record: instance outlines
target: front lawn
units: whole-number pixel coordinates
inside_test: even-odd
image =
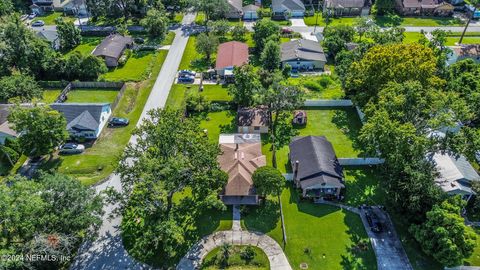
[[[213,143],[218,143],[219,138],[219,134],[224,133],[229,134],[237,132],[237,127],[235,122],[236,118],[236,111],[221,111],[219,112],[209,112],[201,121],[200,126],[207,131],[208,136],[210,141],[215,142]]]
[[[417,43],[420,39],[424,37],[425,36],[421,33],[415,32],[405,32],[403,33],[404,37],[403,43]]]
[[[198,71],[203,71],[209,68],[210,64],[206,62],[202,56],[196,51],[195,47],[195,43],[196,37],[194,36],[190,36],[187,43],[186,48],[183,55],[179,66],[179,70],[188,69]]]
[[[232,97],[228,94],[227,87],[226,85],[222,85],[218,84],[216,85],[204,84],[203,87],[204,87],[202,92],[199,93],[204,96],[209,100],[212,101],[231,101]]]
[[[358,215],[332,206],[322,205],[300,200],[298,192],[289,185],[283,192],[281,197],[287,237],[287,243],[284,250],[293,269],[301,269],[300,264],[304,263],[308,264],[308,269],[370,269],[377,269],[375,256],[361,220]],[[247,213],[242,215],[242,226],[250,230],[263,232],[274,238],[282,247],[283,245],[279,206],[276,199],[271,198],[263,205],[246,209]]]
[[[154,83],[164,61],[166,56],[167,51],[159,51],[152,60],[153,64],[152,75],[149,79],[139,83],[129,83],[121,100],[113,112],[113,116],[124,117],[130,119],[130,125],[122,128],[111,128],[105,127],[102,133],[91,148],[87,148],[85,152],[79,155],[68,155],[58,157],[43,165],[43,169],[58,168],[58,172],[70,175],[77,178],[85,185],[91,185],[103,179],[112,173],[117,163],[117,159],[130,139],[131,133],[135,127],[139,119]]]
[[[308,107],[304,108],[308,118],[306,126],[295,127],[298,131],[300,136],[306,136],[310,135],[319,136],[325,136],[332,144],[337,157],[358,157],[362,150],[357,146],[355,142],[362,124],[354,108],[349,108],[341,109]],[[277,165],[279,170],[284,173],[292,171],[288,159],[289,149],[287,145],[277,150]],[[271,164],[272,161],[271,144],[263,144],[262,149],[263,154],[267,156],[267,164]]]
[[[231,246],[232,255],[228,258],[228,267],[226,268],[222,267],[221,263],[219,262],[218,257],[220,255],[221,247],[217,247],[208,253],[204,259],[202,265],[201,270],[218,270],[222,269],[239,270],[239,269],[246,270],[266,270],[270,269],[269,261],[267,255],[263,251],[263,250],[255,246],[251,246],[254,252],[254,257],[252,261],[247,264],[241,257],[240,255],[242,251],[246,246]]]
[[[43,94],[43,96],[40,102],[48,104],[53,103],[54,103],[58,96],[59,96],[63,89],[44,89]]]
[[[427,27],[444,26],[461,26],[465,24],[462,21],[456,18],[450,17],[399,17],[396,19],[391,17],[383,16],[375,16],[377,17],[370,16],[378,25],[382,27],[386,27],[394,25],[405,26],[423,26]],[[330,20],[329,25],[354,25],[358,21],[360,17],[334,17],[328,19]],[[318,19],[316,18],[317,12],[316,15],[307,17],[304,18],[305,24],[309,26],[314,26],[316,21],[318,26],[325,26],[327,25],[321,13],[318,13]]]
[[[307,99],[339,99],[344,98],[345,94],[340,81],[337,76],[325,75],[318,76],[302,76],[295,78],[288,78],[288,85],[295,85],[301,87],[305,91]]]
[[[386,196],[385,191],[382,186],[382,179],[377,167],[359,166],[360,167],[344,166],[343,171],[346,185],[344,203],[352,206],[369,205],[385,205]]]
[[[100,76],[100,80],[101,79],[108,81],[135,81],[135,82],[143,80],[151,73],[152,69],[153,60],[155,59],[155,52],[147,51],[141,51],[139,52],[132,52],[131,56],[128,60],[123,66],[112,69],[108,72]],[[165,54],[169,51],[160,51],[159,54]]]
[[[72,21],[72,22],[75,21],[76,18],[67,16],[64,16],[63,13],[59,12],[50,12],[52,13],[47,13],[43,15],[39,16],[36,16],[33,20],[33,21],[40,20],[44,21],[45,25],[56,25],[56,19],[60,18],[64,18],[62,19],[67,22]]]
[[[185,99],[188,92],[191,91],[192,87],[196,87],[194,85],[184,84],[173,84],[166,102],[166,107],[170,107],[176,109],[183,109],[185,106]]]
[[[78,51],[79,52],[83,55],[88,55],[92,53],[95,48],[99,45],[104,38],[105,37],[82,37],[82,41],[81,41],[80,45],[79,45],[69,52],[66,54],[68,55]]]
[[[67,97],[66,103],[113,103],[118,94],[119,90],[117,89],[75,89],[68,92]]]

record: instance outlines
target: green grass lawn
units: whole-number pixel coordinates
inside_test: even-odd
[[[184,108],[185,104],[185,99],[188,93],[192,89],[193,85],[183,84],[173,84],[166,102],[166,106],[176,109],[180,109]]]
[[[43,93],[43,97],[41,101],[42,102],[47,104],[52,103],[55,101],[60,94],[63,89],[44,89]]]
[[[118,89],[77,89],[70,91],[67,95],[68,99],[65,101],[68,103],[113,103],[118,94]]]
[[[224,133],[233,133],[237,132],[236,123],[235,124],[236,115],[236,111],[222,111],[218,112],[209,112],[202,120],[200,124],[201,128],[206,129],[208,133],[209,140],[218,144],[219,134]]]
[[[175,14],[172,22],[175,23],[181,23],[183,19],[184,15],[184,13],[180,12],[176,12]]]
[[[59,18],[63,18],[64,21],[73,21],[77,18],[67,16],[63,16],[63,13],[59,12],[50,12],[52,13],[48,13],[41,16],[37,16],[37,17],[33,19],[33,21],[40,20],[44,21],[45,23],[45,25],[55,25],[56,23],[56,19]]]
[[[113,112],[113,116],[124,117],[130,119],[130,125],[122,128],[111,128],[105,127],[102,133],[93,146],[80,155],[61,156],[44,165],[43,169],[58,168],[59,172],[75,177],[81,181],[86,185],[91,185],[103,179],[112,173],[117,163],[117,159],[130,139],[131,133],[135,127],[139,119],[154,83],[164,61],[168,51],[159,51],[153,60],[152,76],[148,79],[139,83],[129,83],[123,97]]]
[[[422,33],[412,32],[404,32],[404,38],[403,43],[415,43],[419,41],[424,35]]]
[[[202,93],[201,91],[201,95],[205,96],[208,100],[213,101],[231,101],[232,97],[228,94],[227,87],[226,85],[205,85],[204,83],[203,88],[204,86]]]
[[[462,41],[462,44],[479,44],[480,42],[480,35],[478,36],[465,36]],[[453,46],[458,45],[455,43],[458,43],[460,39],[460,36],[451,36],[447,37],[446,45],[449,46]]]
[[[477,237],[476,242],[476,246],[472,255],[468,258],[464,260],[464,264],[467,265],[476,266],[480,266],[480,229],[476,228],[477,229],[473,229],[476,234]]]
[[[378,168],[371,168],[364,166],[359,167],[343,166],[343,171],[345,178],[345,183],[346,183],[344,203],[349,205],[358,206],[365,204],[368,205],[385,205],[385,192],[381,184],[381,177],[378,172]]]
[[[371,16],[375,21],[378,25],[383,27],[390,26],[394,24],[398,24],[402,26],[460,26],[464,25],[462,21],[458,19],[450,17],[402,17],[397,21],[392,21],[389,17],[381,16],[377,16],[375,17]],[[360,17],[335,17],[330,19],[329,25],[338,25],[342,24],[347,25],[354,25],[358,21]],[[322,26],[326,26],[326,23],[321,13],[318,13],[318,21],[316,15],[307,17],[304,18],[305,24],[309,26],[314,26],[317,19],[317,25]]]
[[[201,71],[206,70],[209,66],[209,64],[205,62],[205,61],[201,55],[196,51],[195,47],[195,43],[196,37],[194,36],[190,36],[186,46],[186,48],[182,57],[179,67],[180,70],[185,69],[189,69],[197,71]]]
[[[175,37],[175,33],[171,31],[169,31],[162,43],[162,45],[170,45],[172,44]]]
[[[233,270],[266,270],[270,269],[270,264],[267,255],[263,251],[263,250],[255,246],[251,246],[255,254],[253,260],[247,265],[245,261],[241,259],[240,255],[242,251],[246,246],[231,246],[232,254],[228,260],[228,267],[226,268],[221,267],[217,260],[221,247],[217,247],[207,254],[203,261],[201,269],[204,270],[218,270],[222,269]]]
[[[202,12],[197,12],[196,18],[195,19],[195,23],[197,24],[201,24],[202,26],[205,22],[205,18],[206,20],[205,14]]]
[[[331,270],[340,269],[365,269],[372,270],[377,268],[374,252],[370,245],[363,225],[359,216],[353,213],[331,206],[314,204],[310,202],[300,201],[297,191],[289,185],[283,192],[281,197],[285,222],[287,241],[284,251],[293,269],[300,269],[300,263],[308,263],[308,269],[327,269]],[[262,206],[250,208],[242,217],[242,226],[250,230],[265,232],[283,246],[282,233],[278,202],[271,198]],[[358,245],[361,241],[364,245]]]
[[[307,125],[303,127],[296,127],[300,136],[306,136],[310,135],[321,136],[325,136],[331,142],[336,153],[337,157],[358,157],[361,151],[355,143],[356,138],[361,127],[360,119],[353,108],[343,109],[334,109],[309,107],[305,109],[308,119]],[[288,155],[289,149],[287,145],[277,150],[277,163],[278,169],[282,172],[291,172],[291,167],[288,160]],[[272,164],[272,160],[271,145],[265,142],[262,146],[262,152],[267,156],[267,164]]]
[[[82,40],[80,45],[79,45],[69,52],[66,54],[68,55],[74,52],[79,52],[83,55],[88,55],[92,53],[95,48],[95,47],[99,45],[103,39],[103,37],[82,37]]]
[[[345,94],[343,89],[339,80],[336,76],[324,75],[318,76],[302,76],[295,78],[289,78],[287,82],[291,85],[295,85],[301,87],[305,91],[307,99],[339,99],[344,98]]]
[[[133,81],[137,82],[145,79],[150,73],[152,69],[153,59],[154,61],[155,52],[145,51],[139,52],[133,52],[131,56],[125,64],[124,66],[115,68],[104,74],[100,76],[100,78],[109,81]]]

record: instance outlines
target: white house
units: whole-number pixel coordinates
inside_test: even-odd
[[[98,138],[102,130],[107,123],[112,111],[109,103],[55,103],[50,105],[54,109],[60,112],[65,116],[67,123],[67,130],[72,138],[94,139]]]

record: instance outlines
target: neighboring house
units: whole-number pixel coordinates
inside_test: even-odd
[[[448,54],[447,61],[447,65],[450,65],[462,60],[467,59],[471,59],[475,61],[476,63],[480,63],[480,44],[471,44],[469,45],[463,45],[450,47],[452,51]]]
[[[111,109],[110,104],[106,103],[55,103],[50,105],[50,107],[60,112],[65,116],[67,123],[67,129],[72,138],[77,138],[94,139],[98,138],[102,130],[106,124],[111,114]]]
[[[357,16],[361,14],[363,9],[365,5],[365,0],[326,0],[324,3],[323,7],[323,11],[335,16]]]
[[[32,5],[30,5],[30,8],[32,12],[37,14],[40,15],[41,15],[47,12],[53,12],[54,10],[53,0],[32,0]]]
[[[262,146],[260,136],[251,134],[250,139],[246,141],[242,139],[245,134],[229,134],[225,135],[221,134],[219,142],[222,154],[218,156],[218,161],[222,170],[228,174],[228,181],[220,197],[223,202],[228,205],[236,205],[240,204],[249,205],[255,205],[259,203],[258,197],[253,184],[252,175],[256,169],[266,165],[266,157],[262,153]],[[229,137],[226,139],[222,138],[225,136]]]
[[[290,65],[293,69],[304,70],[312,70],[319,69],[323,70],[325,65],[327,61],[324,51],[319,42],[304,39],[300,39],[281,44],[281,62],[283,67],[286,64]]]
[[[242,0],[228,0],[227,2],[229,6],[229,10],[225,15],[226,18],[231,19],[237,19],[242,18],[243,14],[242,4]]]
[[[315,200],[323,198],[340,198],[340,191],[345,188],[344,181],[343,170],[335,154],[332,144],[323,136],[307,136],[305,137],[294,137],[289,146],[290,152],[289,156],[292,166],[293,176],[293,180],[297,188],[302,189],[302,196],[306,198],[311,198]]]
[[[259,11],[260,7],[255,5],[250,4],[250,5],[245,6],[242,8],[243,12],[243,19],[246,20],[256,20],[259,18],[258,13],[258,9]]]
[[[273,0],[272,3],[272,11],[273,17],[278,18],[286,19],[292,17],[303,17],[305,14],[306,9],[302,1],[300,0]]]
[[[119,34],[113,34],[106,37],[95,49],[92,54],[96,56],[100,57],[104,59],[107,67],[118,67],[119,61],[123,54],[125,50],[133,45],[133,39],[130,37],[126,37]]]
[[[218,75],[222,77],[227,76],[233,76],[233,67],[235,66],[239,67],[243,65],[248,63],[249,58],[248,49],[248,45],[244,43],[236,41],[230,41],[219,45],[217,53],[216,65],[215,69]]]
[[[450,195],[460,195],[463,199],[468,201],[475,194],[471,187],[472,181],[480,181],[480,177],[473,167],[462,154],[458,158],[451,154],[438,152],[433,155],[432,160],[436,166],[439,176],[435,179],[435,183],[445,192]]]
[[[7,121],[6,121],[1,124],[0,125],[0,144],[4,144],[6,139],[9,138],[15,138],[18,136],[17,132],[11,129],[11,126],[9,122]]]
[[[396,0],[396,7],[397,11],[403,15],[409,15],[446,16],[452,16],[454,9],[453,5],[450,4],[441,0]]]
[[[54,50],[59,50],[60,48],[60,41],[57,30],[43,30],[36,32],[36,35],[45,40],[49,42]]]
[[[53,0],[55,10],[63,12],[67,14],[74,15],[88,15],[87,7],[85,1],[86,0]]]
[[[269,119],[267,110],[263,107],[259,107],[255,108],[242,108],[238,110],[237,115],[237,124],[239,133],[256,133],[254,134],[263,133],[268,133],[269,127]]]

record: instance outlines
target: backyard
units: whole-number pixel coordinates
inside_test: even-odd
[[[101,88],[103,89],[75,89],[68,92],[67,97],[66,103],[113,103],[118,94],[119,89],[107,89]]]
[[[289,78],[288,81],[289,85],[295,85],[301,87],[305,91],[307,99],[339,99],[344,98],[345,94],[342,88],[341,83],[337,76],[333,75],[320,75],[318,76],[302,76],[295,78]]]
[[[227,86],[218,84],[217,85],[205,84],[202,86],[204,87],[202,92],[199,93],[204,96],[207,99],[211,101],[231,101],[232,97],[228,94]],[[196,89],[195,87],[192,89]]]
[[[360,218],[356,214],[330,206],[301,201],[296,190],[289,185],[283,192],[281,196],[287,239],[287,243],[284,250],[293,269],[301,269],[300,264],[306,263],[309,269],[376,269],[376,259]],[[242,226],[247,229],[266,233],[283,246],[281,223],[278,203],[276,199],[271,198],[263,205],[245,210],[242,218]]]
[[[100,80],[113,81],[133,81],[137,82],[146,79],[152,71],[152,65],[154,64],[155,54],[157,53],[150,51],[142,51],[138,52],[132,52],[131,56],[123,66],[112,69],[106,73],[100,76]],[[158,54],[165,54],[169,51],[159,51]]]
[[[58,89],[53,89],[47,88],[49,89],[44,89],[43,93],[43,97],[40,102],[48,104],[53,103],[54,103],[57,98],[60,94],[63,89],[57,88]]]
[[[80,155],[69,155],[57,157],[44,164],[43,169],[58,168],[58,171],[75,177],[81,181],[84,185],[91,185],[103,179],[113,172],[118,157],[130,139],[131,133],[135,127],[139,119],[154,83],[163,63],[165,59],[167,51],[161,51],[152,58],[153,65],[152,76],[147,80],[137,83],[129,83],[121,100],[113,112],[113,115],[119,117],[127,117],[130,121],[130,125],[123,128],[105,128],[100,136],[91,147],[86,149],[84,153]]]
[[[375,16],[377,17],[370,16],[379,26],[383,27],[387,27],[396,25],[401,26],[425,26],[429,27],[440,26],[461,26],[465,24],[462,21],[456,18],[450,17],[416,17],[382,16]],[[329,25],[338,25],[342,24],[349,25],[354,25],[358,21],[360,17],[335,17],[330,19]],[[316,14],[316,15],[307,17],[304,18],[305,24],[309,26],[314,26],[316,22],[320,26],[325,26],[327,25],[321,13],[317,13]],[[317,19],[317,14],[318,14],[318,19]]]
[[[81,41],[80,45],[79,45],[69,52],[68,51],[67,55],[71,54],[75,52],[79,52],[83,55],[88,55],[92,53],[96,46],[100,44],[104,37],[82,37],[82,41]]]

